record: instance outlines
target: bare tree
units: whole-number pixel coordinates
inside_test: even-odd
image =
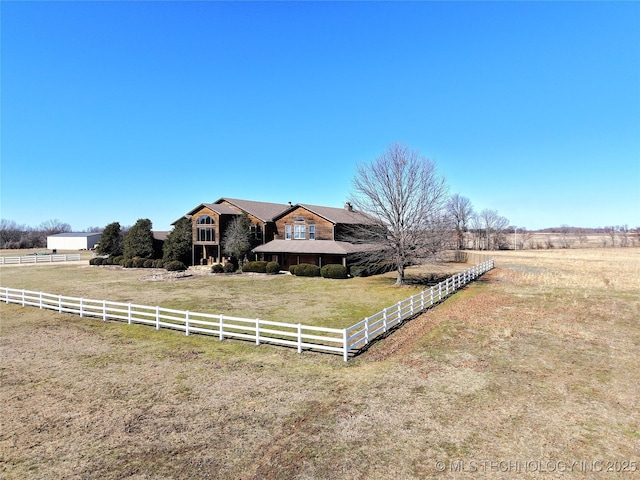
[[[54,235],[61,233],[66,233],[71,232],[71,227],[68,223],[64,223],[57,219],[52,219],[41,223],[39,229],[45,236]]]
[[[447,204],[447,212],[453,221],[456,234],[457,244],[457,249],[460,250],[466,248],[465,235],[468,229],[469,223],[474,214],[473,208],[470,200],[469,199],[458,194],[454,194],[449,200]]]
[[[611,241],[611,246],[615,248],[616,227],[614,226],[605,226],[604,228],[605,236],[608,235]],[[603,246],[607,245],[606,244],[606,239],[604,243],[603,241]]]
[[[17,248],[17,246],[25,229],[25,225],[18,225],[14,220],[0,219],[0,247],[5,248]]]
[[[395,269],[397,273],[396,286],[405,285],[405,267],[433,255],[444,247],[446,223],[443,218],[447,191],[445,180],[437,173],[435,164],[423,156],[417,151],[400,144],[392,144],[384,153],[369,164],[362,164],[358,166],[353,182],[353,190],[350,200],[355,209],[372,218],[372,222],[385,227],[376,229],[372,227],[355,229],[352,233],[353,241],[360,243],[373,243],[377,247],[368,249],[356,259],[360,264],[377,265],[387,265]]]
[[[528,230],[523,226],[518,233],[517,237],[518,248],[523,249],[526,243],[533,249],[533,244],[534,232]]]
[[[496,210],[484,209],[479,214],[476,221],[482,236],[480,246],[481,249],[492,250],[506,247],[506,240],[504,232],[510,222],[504,217],[499,215]]]
[[[224,253],[237,260],[241,268],[244,263],[245,258],[252,249],[251,236],[251,221],[247,215],[243,215],[233,219],[228,226],[224,235],[223,242]]]
[[[560,244],[561,248],[570,248],[571,244],[571,240],[569,236],[571,230],[570,226],[566,224],[562,224],[560,228]]]
[[[619,233],[620,245],[621,247],[625,247],[629,246],[629,229],[627,224],[623,225],[621,225],[617,227],[617,229]]]
[[[584,245],[588,240],[587,234],[584,228],[579,228],[576,230],[578,242],[581,244],[579,245]]]

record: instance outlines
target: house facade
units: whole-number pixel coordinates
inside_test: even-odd
[[[240,216],[247,215],[251,223],[251,236],[253,242],[258,244],[265,243],[274,238],[274,217],[289,207],[289,204],[279,204],[227,198],[222,198],[213,203],[203,203],[184,215],[191,220],[192,228],[192,264],[197,265],[219,263],[225,263],[223,248],[224,234],[231,221]]]
[[[362,249],[362,245],[355,245],[347,241],[349,229],[355,226],[378,226],[371,218],[354,210],[348,202],[343,209],[339,208],[301,204],[293,206],[274,218],[275,226],[275,234],[273,240],[257,247],[252,251],[264,260],[278,262],[284,270],[288,269],[292,265],[304,263],[317,265],[321,267],[327,264],[341,264],[348,268],[350,258]]]
[[[292,265],[306,263],[322,266],[328,264],[341,264],[348,267],[350,258],[364,247],[346,242],[348,229],[354,226],[368,226],[380,228],[378,224],[369,217],[356,211],[347,203],[344,208],[340,208],[299,204],[295,205],[271,203],[227,198],[222,198],[212,204],[202,204],[192,210],[185,215],[191,222],[193,235],[192,264],[197,265],[219,263],[226,263],[223,247],[224,234],[231,221],[241,215],[247,215],[251,223],[251,240],[255,246],[252,251],[253,259],[257,259],[278,262],[283,270]]]

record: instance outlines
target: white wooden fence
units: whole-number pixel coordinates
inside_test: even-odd
[[[45,255],[37,255],[32,255],[7,257],[0,257],[0,265],[42,263],[48,263],[66,261],[77,261],[81,260],[80,254],[67,254]]]
[[[494,261],[491,259],[452,276],[432,287],[397,303],[349,327],[344,330],[344,359],[347,360],[349,351],[356,351],[363,348],[376,337],[384,334],[404,321],[413,317],[441,301],[459,289],[477,278],[494,267]]]
[[[274,344],[296,348],[299,354],[305,349],[343,355],[344,362],[356,354],[376,337],[382,335],[440,301],[494,267],[494,260],[489,260],[450,277],[436,285],[377,313],[346,329],[328,328],[255,319],[248,319],[222,315],[176,310],[159,307],[71,297],[40,292],[0,287],[0,301],[51,310],[61,313],[77,314],[81,317],[92,317],[107,320],[125,321],[129,324],[140,324],[183,331],[187,336],[193,333],[217,336],[221,341],[228,338],[246,340],[261,344]]]

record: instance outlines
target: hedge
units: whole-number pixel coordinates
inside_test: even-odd
[[[164,267],[167,271],[183,271],[187,269],[186,264],[185,266],[183,262],[180,261],[174,260],[166,263]]]
[[[275,274],[279,273],[281,267],[280,267],[279,263],[275,262],[268,262],[266,266],[266,273],[271,274]]]
[[[298,264],[290,268],[290,272],[297,276],[312,277],[320,276],[320,267],[315,265],[309,264]]]
[[[321,269],[321,274],[323,278],[338,279],[344,279],[348,278],[347,273],[347,269],[343,265],[337,264],[326,264]]]
[[[246,262],[242,267],[242,272],[255,273],[266,273],[266,270],[268,262],[266,261],[252,261],[250,262]]]
[[[212,273],[222,273],[224,272],[224,268],[222,264],[217,263],[212,265],[211,270]]]

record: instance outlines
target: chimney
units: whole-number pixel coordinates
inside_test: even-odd
[[[352,204],[350,202],[346,202],[344,207],[345,209],[346,210],[352,212],[353,210]]]
[[[288,203],[289,207],[292,207],[292,203],[290,200]]]

